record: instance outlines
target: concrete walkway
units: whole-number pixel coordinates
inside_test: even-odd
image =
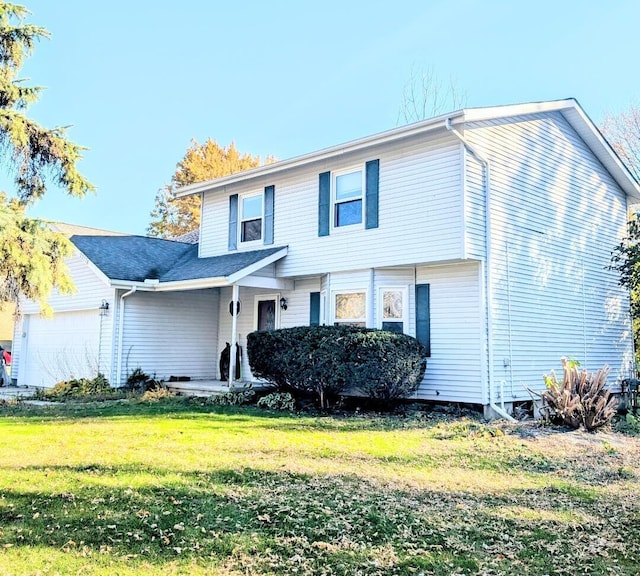
[[[27,398],[32,398],[38,389],[34,387],[24,387],[10,386],[4,387],[0,387],[0,400],[7,400]]]

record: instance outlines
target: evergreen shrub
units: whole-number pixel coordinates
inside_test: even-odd
[[[102,373],[98,373],[98,375],[91,379],[87,378],[73,379],[58,382],[52,388],[42,391],[41,396],[46,399],[51,400],[62,400],[74,398],[74,399],[88,397],[92,398],[109,396],[113,394],[114,390],[110,385],[107,379]]]
[[[250,333],[247,338],[248,359],[253,375],[264,379],[281,391],[287,391],[297,396],[308,394],[316,395],[322,408],[327,407],[332,400],[343,393],[364,394],[375,399],[390,400],[407,396],[416,390],[424,374],[424,347],[414,338],[407,335],[365,328],[339,325],[335,326],[308,326]]]

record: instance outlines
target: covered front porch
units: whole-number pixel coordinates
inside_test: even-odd
[[[286,247],[195,260],[157,280],[148,280],[135,286],[119,286],[116,311],[118,328],[114,353],[114,377],[110,380],[117,385],[124,385],[130,373],[137,368],[164,383],[179,394],[207,395],[259,385],[252,377],[246,352],[246,339],[250,332],[309,323],[309,292],[320,290],[320,278],[297,280],[277,278],[275,263],[287,254]]]

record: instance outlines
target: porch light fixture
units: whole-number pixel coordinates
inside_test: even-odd
[[[108,313],[109,307],[109,303],[104,299],[103,299],[100,306],[99,305],[100,316],[106,316]]]
[[[287,302],[286,298],[282,297],[279,302],[281,310],[287,310]]]

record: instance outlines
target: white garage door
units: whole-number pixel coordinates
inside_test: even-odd
[[[98,363],[98,348],[100,328],[100,316],[96,310],[75,312],[63,312],[55,314],[50,320],[36,315],[28,315],[24,317],[22,349],[20,355],[19,385],[50,387],[60,381],[72,378],[91,377],[96,376]]]

